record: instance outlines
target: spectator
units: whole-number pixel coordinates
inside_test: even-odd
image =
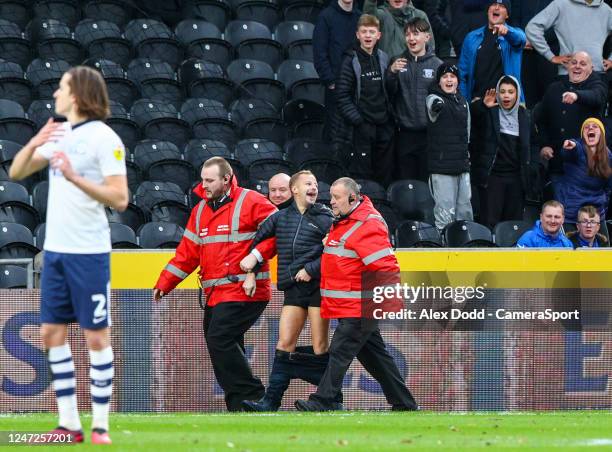
[[[469,32],[487,24],[487,17],[482,14],[482,10],[486,8],[490,0],[448,0],[450,15],[450,29],[452,45],[458,57],[462,48],[464,39]]]
[[[393,164],[393,143],[394,127],[391,114],[391,106],[385,87],[385,79],[389,58],[385,52],[375,48],[381,35],[378,18],[364,13],[358,22],[357,35],[359,47],[350,50],[343,60],[337,88],[338,109],[343,121],[339,124],[336,139],[344,150],[342,151],[349,174],[355,178],[374,179],[385,185],[389,185]]]
[[[532,230],[526,232],[521,236],[517,242],[517,247],[522,248],[573,248],[572,242],[560,232],[564,221],[564,208],[562,204],[557,201],[551,200],[545,202],[542,207],[540,218],[536,223]]]
[[[610,166],[612,153],[606,146],[604,124],[596,118],[588,118],[582,125],[580,139],[574,140],[565,140],[563,147],[564,174],[560,184],[557,200],[564,204],[568,218],[577,219],[578,209],[583,205],[588,204],[596,207],[601,217],[605,217],[610,193],[612,189],[612,181],[610,177],[612,173]]]
[[[388,70],[387,79],[387,87],[389,96],[393,101],[395,117],[398,123],[395,153],[396,159],[396,179],[414,179],[427,180],[427,114],[425,101],[428,94],[428,89],[435,77],[436,71],[442,62],[427,45],[431,38],[430,25],[424,20],[420,18],[413,18],[406,25],[405,30],[407,50],[393,61]]]
[[[607,237],[603,234],[599,233],[601,221],[596,208],[591,205],[587,205],[580,208],[578,212],[577,223],[577,230],[569,232],[566,234],[575,248],[590,248],[609,247],[609,243]]]
[[[593,74],[593,67],[590,56],[585,52],[576,52],[569,61],[569,79],[562,79],[549,86],[540,105],[537,117],[538,131],[538,139],[540,147],[540,154],[543,159],[548,161],[548,174],[554,190],[557,194],[559,181],[563,172],[563,160],[560,152],[564,141],[573,137],[580,136],[582,123],[589,117],[602,118],[607,98],[607,87],[597,74]]]
[[[339,74],[343,53],[355,42],[355,32],[361,12],[354,5],[353,0],[337,0],[330,3],[318,16],[313,35],[313,55],[315,67],[322,82],[326,85],[325,98],[326,116],[325,121],[324,136],[329,140],[334,136],[334,128],[337,120],[336,97],[335,91],[337,78]]]
[[[450,17],[447,13],[448,9],[448,0],[413,0],[412,3],[416,8],[424,11],[430,21],[432,32],[435,36],[435,52],[438,57],[442,59],[447,59],[455,56],[452,50],[451,38]]]
[[[486,91],[494,87],[502,75],[511,75],[520,82],[522,50],[526,42],[526,37],[522,30],[507,25],[506,21],[511,13],[509,0],[488,1],[487,15],[488,24],[469,33],[464,40],[459,61],[459,68],[461,80],[460,85],[461,94],[470,102],[474,97],[482,97]],[[523,96],[520,101],[524,101]]]
[[[437,84],[433,84],[426,100],[428,115],[428,126],[427,130],[428,142],[428,169],[430,173],[430,188],[435,202],[434,213],[436,227],[441,230],[448,224],[456,220],[472,220],[471,191],[469,171],[470,167],[468,147],[469,137],[470,117],[468,103],[458,91],[459,71],[455,65],[442,64],[438,68],[436,76]]]
[[[484,130],[483,141],[475,144],[476,153],[471,154],[472,165],[472,180],[479,189],[481,222],[492,229],[498,222],[508,220],[522,220],[525,198],[538,199],[536,186],[539,155],[532,156],[530,115],[525,108],[519,104],[520,88],[517,80],[511,76],[504,76],[499,80],[496,89],[488,90],[483,100],[472,102],[473,117],[479,117]]]
[[[290,176],[284,173],[278,173],[270,178],[268,182],[268,198],[279,210],[289,206],[293,200],[289,185],[290,180]]]
[[[559,65],[559,74],[565,74],[569,72],[565,66],[570,62],[571,54],[583,49],[592,57],[595,70],[599,72],[609,69],[612,65],[609,55],[607,60],[602,60],[603,47],[610,31],[612,31],[612,9],[601,0],[555,0],[529,21],[526,30],[529,41],[535,50],[553,63]],[[559,41],[560,47],[559,55],[555,55],[550,48],[544,37],[545,30],[554,29]]]
[[[406,23],[412,18],[418,17],[430,22],[425,12],[416,8],[412,5],[410,0],[386,0],[382,6],[377,6],[377,0],[365,0],[363,9],[365,13],[377,17],[380,22],[380,28],[382,35],[379,48],[390,56],[396,56],[405,51],[405,41],[404,28]],[[435,44],[432,39],[430,45],[435,51]]]

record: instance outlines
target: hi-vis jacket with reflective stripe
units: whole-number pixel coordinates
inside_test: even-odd
[[[326,318],[346,318],[362,316],[362,302],[361,298],[362,276],[364,272],[382,272],[399,276],[399,266],[390,242],[387,227],[382,217],[367,197],[363,196],[361,203],[349,216],[332,225],[324,249],[321,262],[321,317]]]
[[[270,300],[270,277],[268,264],[264,263],[257,274],[257,288],[253,297],[248,297],[241,288],[246,276],[239,266],[240,260],[247,255],[259,225],[277,210],[264,196],[256,192],[239,187],[233,177],[230,193],[231,201],[214,211],[206,203],[205,192],[200,184],[193,191],[204,199],[192,211],[182,239],[173,258],[161,273],[155,287],[168,293],[199,266],[200,270],[199,274],[202,285],[207,296],[207,305],[212,306],[222,302],[266,301]],[[268,246],[274,247],[274,241],[268,241]],[[265,242],[260,246],[266,246]]]

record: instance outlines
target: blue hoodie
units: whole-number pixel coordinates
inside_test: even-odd
[[[528,231],[521,236],[517,243],[517,248],[568,248],[573,249],[573,244],[565,235],[560,232],[553,236],[545,233],[541,226],[541,221],[538,220],[532,230]]]

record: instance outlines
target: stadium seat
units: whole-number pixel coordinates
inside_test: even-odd
[[[0,222],[0,259],[33,258],[40,250],[34,246],[32,231],[23,225],[11,222]]]
[[[231,11],[228,2],[219,0],[194,0],[189,6],[189,10],[186,12],[185,17],[192,17],[205,20],[212,23],[220,30],[224,30],[228,23],[231,16]]]
[[[28,66],[26,72],[26,77],[33,85],[37,93],[36,98],[41,99],[49,99],[53,98],[53,92],[57,89],[61,77],[71,66],[68,62],[56,59],[47,59],[35,58]]]
[[[16,265],[0,265],[0,288],[4,289],[21,288],[27,288],[27,271],[24,267]]]
[[[113,129],[120,137],[126,147],[132,149],[139,140],[141,135],[139,125],[134,121],[131,118],[124,106],[119,103],[114,101],[110,101],[111,116],[106,121],[107,125]]]
[[[26,110],[32,101],[32,85],[24,76],[24,72],[17,63],[0,60],[0,98],[14,101],[20,104]]]
[[[287,21],[306,21],[314,24],[319,14],[324,7],[324,3],[314,0],[298,0],[294,1],[288,2],[284,9],[284,19]]]
[[[396,229],[399,222],[398,218],[394,210],[388,203],[374,200],[372,203],[379,212],[383,217],[387,226],[389,233],[389,237],[393,244],[394,242],[394,232]]]
[[[392,183],[387,190],[387,198],[396,209],[401,219],[423,221],[430,224],[434,223],[433,211],[434,203],[428,185],[424,182],[417,180],[400,180]]]
[[[269,193],[269,189],[268,182],[267,180],[249,180],[246,185],[246,187],[252,190],[254,190],[263,195],[267,197],[268,197]]]
[[[46,217],[46,212],[48,196],[49,184],[47,180],[38,182],[33,188],[32,191],[32,205],[38,212],[42,221],[45,221]]]
[[[0,140],[0,162],[12,161],[17,152],[23,147],[21,144],[12,141],[6,140]]]
[[[176,224],[164,222],[149,222],[142,226],[139,232],[139,240],[140,246],[144,249],[167,249],[176,248],[180,242],[184,233],[184,229]]]
[[[136,233],[128,225],[119,223],[109,223],[110,228],[112,248],[115,249],[135,249],[140,248],[137,240]]]
[[[29,119],[35,123],[37,129],[41,128],[48,120],[50,118],[56,117],[53,99],[41,99],[37,100],[33,100],[30,105],[27,112]]]
[[[183,191],[187,191],[191,186],[195,178],[194,169],[192,165],[187,161],[183,160],[181,153],[175,144],[166,141],[144,140],[137,144],[134,150],[134,161],[146,173],[146,179],[151,180],[168,182],[172,182],[179,186]]]
[[[83,64],[97,69],[103,76],[106,84],[110,100],[118,102],[127,109],[131,107],[134,101],[140,97],[139,90],[135,83],[127,78],[125,70],[120,64],[110,60],[94,58],[89,58]]]
[[[109,223],[120,223],[129,226],[132,230],[137,231],[141,226],[147,222],[147,218],[145,213],[142,208],[133,203],[129,203],[125,211],[121,212],[118,211],[109,207],[105,207],[106,215]]]
[[[138,87],[143,98],[157,100],[174,105],[178,110],[183,100],[183,93],[176,74],[171,65],[163,61],[142,58],[138,58],[129,63],[127,73],[129,79],[133,81]]]
[[[323,136],[325,112],[325,107],[319,103],[307,100],[298,99],[287,102],[283,108],[282,113],[283,120],[288,124],[291,129],[291,134],[292,138],[304,138],[322,140]]]
[[[195,58],[219,64],[222,68],[226,68],[233,57],[233,49],[230,43],[226,41],[222,38],[222,33],[216,25],[201,19],[186,19],[179,23],[175,29],[175,33],[177,38],[186,49],[186,54],[191,58]]]
[[[0,19],[0,55],[2,59],[19,64],[22,69],[26,68],[32,58],[31,43],[24,35],[18,25],[5,19]],[[0,9],[2,7],[0,3]]]
[[[225,29],[224,36],[236,50],[237,58],[259,60],[267,63],[275,70],[278,66],[284,58],[282,46],[277,42],[272,39],[272,35],[268,27],[261,23],[250,20],[234,20],[229,23]]]
[[[254,180],[269,180],[274,174],[280,173],[293,174],[294,168],[289,161],[271,161],[266,159],[262,159],[254,162],[249,165],[248,170],[249,179]]]
[[[532,228],[532,224],[522,221],[515,221],[511,220],[501,222],[495,225],[493,232],[494,240],[495,244],[499,247],[515,247],[518,240],[523,234]]]
[[[240,98],[254,98],[263,100],[273,105],[277,111],[281,110],[285,102],[285,89],[281,82],[276,81],[274,71],[270,65],[262,61],[246,59],[238,59],[231,62],[227,69],[228,77],[237,87]]]
[[[449,224],[444,228],[443,233],[445,240],[447,246],[452,248],[465,247],[496,247],[491,231],[485,226],[474,222],[463,220],[459,220]]]
[[[314,24],[299,20],[297,21],[287,21],[279,23],[275,30],[274,34],[275,38],[284,48],[288,59],[292,59],[309,61],[313,61],[313,55],[312,38],[314,30]]]
[[[144,137],[150,139],[168,141],[172,142],[181,150],[191,137],[191,131],[187,122],[179,118],[176,108],[171,104],[165,103],[161,101],[149,99],[139,99],[133,105],[131,109],[131,115],[135,122],[142,128]]]
[[[34,13],[35,17],[53,19],[64,22],[70,27],[75,27],[81,16],[81,11],[79,3],[75,0],[36,0],[34,4]]]
[[[134,194],[134,200],[135,204],[143,209],[146,213],[150,213],[152,208],[158,204],[167,205],[182,206],[187,207],[187,200],[184,192],[180,187],[173,183],[169,182],[143,181]]]
[[[29,1],[19,0],[2,0],[0,3],[0,18],[15,23],[23,30],[30,21],[32,9]]]
[[[329,145],[319,140],[299,138],[294,138],[287,142],[284,147],[288,159],[297,167],[299,167],[307,161],[321,159],[335,159],[336,156],[334,151],[330,149]]]
[[[125,38],[130,41],[136,52],[139,58],[162,61],[176,68],[183,59],[183,50],[171,29],[165,23],[151,19],[134,19],[127,24],[124,30]]]
[[[193,139],[185,146],[184,153],[185,160],[191,163],[195,169],[197,174],[196,180],[200,176],[202,165],[207,159],[217,156],[225,158],[230,164],[239,181],[246,180],[247,176],[246,171],[240,161],[238,161],[233,151],[229,149],[228,145],[221,141],[206,139]]]
[[[246,127],[249,122],[258,119],[280,119],[280,114],[274,107],[274,106],[260,99],[239,99],[234,101],[230,107],[230,119],[242,130]]]
[[[298,168],[298,170],[309,170],[316,176],[317,180],[331,184],[336,180],[347,175],[346,169],[336,160],[327,158],[321,158],[319,159],[314,159],[303,162]]]
[[[35,230],[34,235],[34,243],[36,247],[42,250],[44,246],[45,237],[46,233],[46,223],[44,222],[38,225]]]
[[[234,3],[233,7],[236,19],[243,21],[255,21],[264,24],[271,30],[282,20],[282,13],[276,2],[272,2],[268,0],[234,0],[233,3]]]
[[[277,77],[286,87],[290,99],[302,99],[309,100],[324,105],[325,103],[325,88],[321,83],[319,79],[318,74],[312,62],[301,60],[285,60],[280,65],[277,72]]]
[[[274,142],[260,139],[244,139],[237,143],[234,152],[235,157],[246,167],[257,161],[265,160],[271,162],[278,162],[285,163],[287,160],[281,147]]]
[[[384,187],[376,181],[364,179],[356,179],[356,181],[359,185],[361,194],[368,196],[372,200],[387,202],[386,191]]]
[[[15,182],[20,184],[27,188],[29,192],[35,184],[41,180],[41,177],[46,177],[48,171],[43,171],[33,174],[25,178]],[[0,163],[0,181],[12,181],[9,175],[9,171],[12,161],[5,161]]]
[[[39,58],[46,59],[59,59],[67,62],[71,65],[79,64],[84,58],[84,50],[79,42],[75,39],[69,26],[63,22],[54,19],[36,18],[30,23],[26,29],[26,34],[29,38],[31,42],[37,49]]]
[[[188,96],[194,98],[204,98],[220,101],[223,105],[228,106],[234,97],[234,87],[233,83],[226,79],[223,69],[219,64],[195,58],[191,58],[181,63],[178,72],[180,80]]]
[[[276,143],[282,147],[287,140],[289,135],[289,130],[282,120],[271,118],[262,118],[258,119],[255,119],[248,122],[243,132],[243,138],[258,138],[271,141]]]
[[[324,204],[328,206],[330,206],[331,198],[330,188],[330,184],[327,183],[323,181],[317,181],[318,185],[318,194],[317,201]]]
[[[33,137],[36,132],[36,125],[30,120],[27,117],[22,106],[16,102],[10,100],[0,99],[0,136],[3,139],[13,141],[21,144],[25,144]]]
[[[11,222],[20,224],[25,226],[33,232],[40,221],[39,215],[35,208],[26,203],[17,201],[0,202],[0,222]],[[4,180],[0,183],[6,183]],[[26,191],[25,187],[21,187]]]
[[[131,44],[128,40],[124,38],[118,25],[110,21],[91,19],[84,19],[75,27],[75,37],[87,51],[89,58],[100,60],[109,60],[119,64],[126,68],[133,57]]]
[[[130,20],[133,16],[133,3],[125,0],[88,0],[83,9],[85,17],[96,20],[104,20],[112,22],[116,24],[120,27],[124,27]]]
[[[194,138],[202,138],[207,139],[211,137],[226,144],[229,147],[233,147],[237,140],[237,128],[235,123],[229,119],[229,114],[227,110],[220,102],[209,99],[194,98],[186,100],[181,109],[181,117],[190,124]]]
[[[395,230],[395,245],[399,248],[438,248],[443,246],[442,239],[439,232],[436,227],[423,222],[407,220],[400,223]]]

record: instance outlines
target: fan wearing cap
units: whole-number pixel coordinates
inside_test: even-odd
[[[521,66],[522,52],[526,42],[525,33],[520,29],[506,24],[511,12],[511,0],[496,0],[488,2],[487,9],[488,24],[469,33],[464,40],[458,65],[460,70],[460,89],[464,97],[470,102],[476,97],[482,98],[487,90],[495,88],[497,81],[504,75],[510,75],[520,82],[521,78]],[[521,97],[521,103],[525,99]]]
[[[564,172],[557,195],[557,200],[564,204],[568,221],[575,221],[580,207],[587,204],[595,206],[601,217],[605,218],[610,192],[612,188],[612,169],[610,165],[612,158],[612,152],[606,147],[605,128],[602,122],[596,118],[589,118],[582,123],[580,139],[565,140],[563,144],[563,154]]]
[[[470,115],[467,100],[458,92],[459,70],[455,65],[443,64],[436,71],[436,83],[432,83],[429,94],[426,99],[428,121],[427,132],[427,147],[429,178],[429,185],[435,202],[434,209],[435,225],[440,230],[450,223],[457,220],[473,220],[471,201],[470,170],[468,145],[469,141]]]

